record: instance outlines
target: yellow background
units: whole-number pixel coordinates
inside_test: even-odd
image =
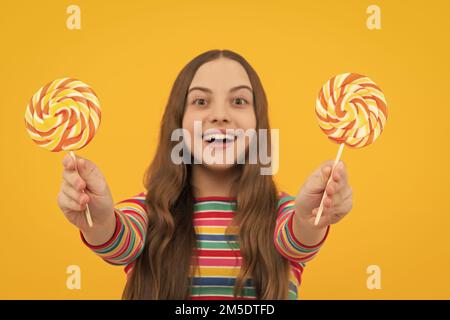
[[[320,163],[335,156],[339,145],[331,143],[319,129],[314,113],[315,98],[321,85],[333,75],[345,72],[355,72],[367,75],[383,89],[388,103],[388,120],[383,135],[372,145],[363,149],[345,149],[342,158],[347,164],[354,195],[354,209],[343,221],[332,227],[328,241],[319,254],[305,269],[300,294],[302,299],[450,299],[449,202],[448,192],[449,174],[449,47],[448,43],[450,6],[448,1],[209,1],[0,1],[0,91],[1,169],[0,299],[119,299],[125,283],[124,269],[106,264],[81,243],[78,233],[58,209],[56,200],[62,177],[61,155],[40,148],[31,141],[25,129],[23,120],[26,104],[37,89],[51,80],[67,76],[77,78],[91,85],[99,96],[103,113],[101,128],[90,145],[77,153],[97,163],[108,179],[115,201],[143,191],[142,176],[154,154],[161,116],[173,82],[183,66],[196,55],[210,49],[230,49],[243,55],[254,67],[260,76],[269,99],[272,128],[280,128],[280,170],[275,179],[284,191],[295,194],[306,178]],[[82,286],[80,290],[66,289],[67,265],[80,265]],[[373,3],[381,7],[381,30],[368,30],[366,8]],[[71,3],[81,7],[81,30],[68,30],[66,9]],[[377,264],[381,269],[381,290],[368,290],[366,267]]]

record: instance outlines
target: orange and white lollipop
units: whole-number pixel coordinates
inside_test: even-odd
[[[383,130],[387,119],[387,104],[383,93],[379,87],[371,80],[367,77],[359,74],[351,73],[345,73],[336,76],[327,81],[321,89],[317,98],[315,111],[320,127],[330,140],[334,141],[340,145],[327,185],[329,184],[335,167],[338,163],[345,144],[351,148],[361,148],[371,144],[379,137]],[[320,219],[323,208],[323,201],[326,195],[325,191],[314,223],[317,225]]]
[[[69,151],[73,159],[76,160],[73,150],[78,150],[86,146],[93,138],[99,127],[101,119],[101,112],[98,98],[94,91],[86,84],[78,80],[70,78],[61,78],[53,81],[40,88],[33,96],[27,106],[25,114],[25,126],[32,140],[41,147],[54,152],[65,151]],[[88,205],[85,213],[89,225],[92,226],[92,221]]]
[[[63,151],[71,151],[81,149],[91,141],[99,127],[101,119],[101,112],[97,95],[90,87],[81,81],[69,78],[64,78],[52,81],[37,91],[31,99],[26,109],[25,118],[25,124],[28,132],[33,141],[40,146],[53,152]]]

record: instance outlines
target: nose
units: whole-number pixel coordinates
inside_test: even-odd
[[[216,104],[210,108],[210,112],[208,116],[208,120],[212,123],[219,123],[223,122],[228,123],[230,122],[230,118],[227,107],[225,104]]]

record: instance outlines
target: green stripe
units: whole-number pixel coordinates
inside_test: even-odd
[[[290,290],[289,289],[289,294],[288,299],[291,300],[297,300],[297,294],[294,292]]]
[[[121,214],[119,214],[119,217],[121,228],[118,235],[117,236],[110,245],[105,248],[101,249],[95,249],[94,251],[99,254],[101,255],[105,255],[112,251],[118,247],[122,241],[123,236],[125,232],[125,226],[123,222],[123,218]]]
[[[282,205],[288,201],[296,200],[295,199],[295,197],[289,196],[285,196],[279,200],[278,203],[277,207],[279,208]]]
[[[142,236],[143,235],[145,234],[145,233],[143,229],[143,225],[142,225],[140,220],[134,216],[132,215],[130,215],[128,216],[131,222],[134,225],[138,228]]]
[[[235,242],[230,242],[230,244],[229,244],[225,241],[222,242],[218,241],[206,241],[198,240],[197,243],[197,247],[201,249],[239,249],[239,243]]]
[[[130,220],[126,219],[124,219],[124,223],[125,222],[130,233],[130,239],[127,250],[118,257],[118,259],[124,259],[124,258],[129,256],[134,246],[135,241],[137,236],[137,234],[131,230]]]
[[[212,203],[206,202],[204,203],[200,203],[194,204],[194,211],[207,211],[205,210],[211,211],[220,210],[231,211],[235,211],[237,206],[236,203]]]
[[[295,236],[290,233],[287,223],[285,225],[285,229],[288,243],[295,249],[301,252],[306,253],[312,253],[316,251],[320,248],[320,246],[318,247],[310,248],[306,248],[302,246],[297,245],[294,241],[292,237]],[[279,242],[280,243],[282,243],[280,238]],[[281,237],[281,232],[279,236],[280,237]]]
[[[191,286],[191,295],[224,295],[232,297],[233,293],[234,287],[230,286]],[[256,297],[256,289],[248,287],[243,288],[243,295],[246,296]],[[289,289],[288,300],[297,300],[297,294],[293,291]]]
[[[191,289],[191,295],[222,295],[233,296],[233,293],[234,287],[230,286],[192,286]],[[256,290],[253,288],[244,288],[242,291],[242,295],[256,297]]]
[[[291,204],[293,205],[286,205],[279,214],[279,216],[283,216],[286,212],[291,211],[291,209],[295,208],[295,204]]]

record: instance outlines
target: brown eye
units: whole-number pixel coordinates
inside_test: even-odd
[[[246,99],[242,98],[236,98],[235,101],[240,101],[240,103],[236,103],[236,104],[241,105],[248,104],[248,101]]]
[[[193,102],[193,104],[198,104],[195,102],[200,101],[204,102],[199,105],[205,105],[206,104],[206,100],[204,99],[195,99]]]

